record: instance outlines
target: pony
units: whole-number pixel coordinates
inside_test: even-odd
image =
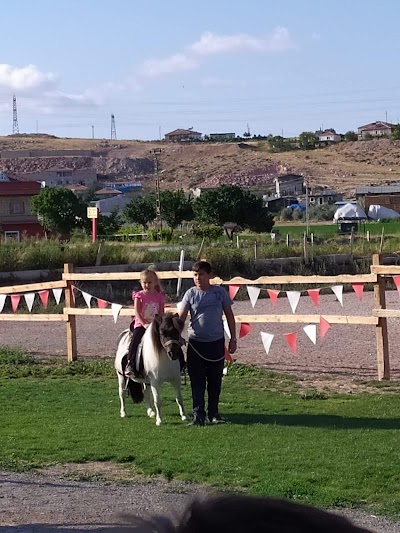
[[[169,382],[173,385],[176,395],[176,400],[181,418],[184,422],[187,418],[183,403],[181,388],[181,377],[179,357],[181,353],[181,335],[184,325],[178,314],[166,313],[162,315],[157,315],[146,330],[142,340],[142,354],[144,371],[142,377],[137,377],[132,375],[126,376],[125,371],[129,346],[132,334],[129,329],[123,331],[118,338],[118,345],[114,365],[118,376],[120,407],[120,416],[125,418],[125,393],[127,388],[134,403],[141,403],[144,399],[147,410],[147,415],[151,418],[155,417],[157,427],[162,424],[160,389],[163,382]]]

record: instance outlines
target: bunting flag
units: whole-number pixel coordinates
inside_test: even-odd
[[[358,299],[362,301],[363,297],[364,283],[354,283],[353,282],[352,287]]]
[[[24,298],[29,311],[30,313],[32,310],[34,301],[36,293],[32,292],[34,293],[24,293]]]
[[[271,302],[274,306],[276,304],[280,291],[281,290],[267,289],[268,294],[271,300]]]
[[[258,300],[260,293],[261,289],[257,287],[249,286],[247,286],[247,291],[253,308],[254,308]]]
[[[335,295],[340,304],[343,306],[343,285],[339,285],[331,287],[331,289]]]
[[[325,338],[324,337],[329,329],[331,328],[331,324],[325,319],[321,316],[320,317],[320,332],[321,338]]]
[[[183,304],[181,300],[179,303],[178,301],[176,305],[178,312],[179,314],[183,309]]]
[[[240,287],[240,285],[229,285],[229,295],[232,301],[235,297]]]
[[[43,290],[38,292],[40,298],[45,309],[47,309],[49,296],[49,290]]]
[[[231,362],[233,361],[232,357],[228,350],[226,346],[224,347],[225,359],[225,360]]]
[[[71,296],[74,307],[76,303],[76,297],[75,293],[76,287],[73,285],[71,285]]]
[[[395,275],[393,276],[392,277],[394,282],[396,286],[397,290],[400,296],[400,275]]]
[[[114,318],[114,322],[116,323],[120,312],[123,306],[119,304],[111,303],[112,314]]]
[[[223,321],[224,328],[226,335],[230,340],[231,336],[228,324],[226,320]]]
[[[270,349],[271,345],[274,338],[274,335],[269,333],[263,332],[260,333],[262,342],[265,350],[268,356]]]
[[[316,288],[314,289],[309,289],[307,290],[308,294],[314,303],[317,308],[319,304],[319,300],[320,288]]]
[[[98,308],[107,308],[108,304],[108,302],[102,299],[98,298],[97,297],[97,302]]]
[[[315,324],[311,324],[304,327],[303,328],[304,332],[314,345],[316,344],[317,336],[317,327]]]
[[[19,294],[13,294],[12,296],[11,294],[11,299],[12,309],[14,313],[15,313],[18,307],[20,300],[21,295]]]
[[[286,291],[286,294],[288,298],[291,308],[293,313],[295,313],[296,309],[300,299],[301,293],[300,291]]]
[[[8,295],[4,294],[0,294],[0,313],[2,312],[5,304],[6,299]]]
[[[249,334],[252,331],[253,327],[248,323],[243,322],[240,324],[239,337],[240,338],[242,338]]]
[[[60,302],[63,289],[57,288],[53,288],[55,289],[52,289],[55,300],[58,305]]]
[[[82,297],[83,297],[88,308],[91,308],[91,303],[92,295],[84,291],[81,291]]]
[[[297,347],[297,333],[295,332],[291,333],[284,334],[285,339],[288,344],[294,353],[296,353]]]

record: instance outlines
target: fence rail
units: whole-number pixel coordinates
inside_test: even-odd
[[[274,286],[295,284],[299,285],[330,284],[372,283],[374,287],[374,307],[370,316],[340,315],[322,315],[330,323],[354,325],[368,325],[375,326],[378,379],[390,379],[390,367],[387,322],[387,318],[400,318],[400,310],[394,310],[386,309],[385,283],[385,276],[400,274],[400,266],[381,265],[379,255],[374,255],[370,274],[354,275],[322,276],[262,276],[253,280],[241,277],[235,277],[229,280],[218,278],[212,280],[212,284],[237,285],[267,285]],[[74,281],[85,281],[137,280],[141,277],[139,272],[117,272],[84,274],[79,272],[74,272],[73,265],[66,264],[60,281],[9,286],[0,288],[0,294],[12,294],[46,290],[58,288],[64,289],[65,295],[65,305],[61,314],[26,314],[0,313],[0,321],[38,321],[51,322],[60,321],[66,323],[67,346],[68,362],[77,359],[76,319],[80,316],[113,316],[112,309],[88,308],[76,308],[73,293]],[[263,315],[252,314],[235,316],[237,322],[262,323],[320,323],[320,314],[299,315],[287,314],[282,315],[274,314]],[[187,279],[192,278],[192,271],[166,271],[157,273],[160,279]],[[134,316],[134,310],[130,308],[121,308],[119,315],[124,316]],[[176,311],[175,307],[171,307],[171,311]]]

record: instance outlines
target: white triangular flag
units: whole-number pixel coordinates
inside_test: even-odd
[[[119,304],[111,303],[112,314],[114,318],[114,322],[116,323],[120,312],[123,306]]]
[[[0,313],[2,312],[4,307],[5,301],[7,297],[7,295],[5,294],[0,294]]]
[[[342,306],[343,306],[343,285],[332,286],[331,288],[336,297]]]
[[[260,292],[261,289],[257,287],[249,286],[247,286],[247,291],[253,308],[254,308],[257,302]]]
[[[24,295],[25,301],[29,311],[30,313],[32,310],[32,309],[36,293],[25,293]]]
[[[224,328],[226,335],[229,338],[227,339],[231,339],[231,336],[228,324],[226,320],[223,321]]]
[[[300,291],[286,291],[287,296],[293,313],[295,313],[296,309],[300,299],[301,293]]]
[[[53,289],[52,288],[53,294],[57,304],[61,303],[60,302],[61,297],[63,289],[57,288]]]
[[[183,307],[183,303],[181,300],[179,303],[178,301],[176,305],[178,312],[179,314],[182,311]]]
[[[274,336],[274,335],[269,333],[263,332],[261,332],[261,337],[264,348],[267,354],[268,355]]]
[[[303,329],[305,333],[314,345],[316,344],[317,336],[317,327],[315,324],[312,324],[305,326]]]
[[[81,293],[89,309],[91,307],[91,303],[92,295],[86,292],[82,291],[81,292]]]

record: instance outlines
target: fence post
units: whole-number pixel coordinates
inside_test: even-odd
[[[286,246],[289,247],[290,243],[290,237],[288,232],[286,235]]]
[[[76,327],[76,316],[67,314],[67,318],[67,349],[68,363],[77,359],[77,350]],[[73,294],[73,284],[71,280],[66,280],[67,286],[65,289],[65,303],[66,307],[75,307],[75,304]],[[72,273],[74,269],[72,264],[64,264],[64,273],[67,274]]]
[[[254,259],[257,260],[258,258],[258,243],[256,240],[254,243]]]
[[[377,364],[378,368],[378,379],[381,380],[385,379],[390,380],[390,364],[388,339],[387,318],[379,317],[376,329]],[[374,303],[376,309],[386,309],[385,282],[384,277],[378,274],[377,277],[377,281],[374,285]],[[380,264],[380,258],[379,254],[373,254],[373,265],[375,266]]]

